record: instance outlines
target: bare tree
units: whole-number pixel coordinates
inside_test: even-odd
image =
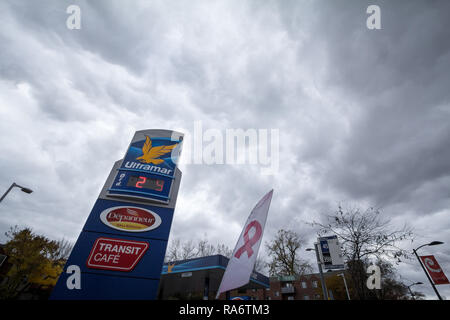
[[[228,258],[231,258],[233,251],[227,246],[223,244],[218,244],[216,248],[216,254],[220,254]]]
[[[371,207],[364,211],[362,211],[358,208],[347,211],[344,211],[340,205],[336,213],[327,216],[327,223],[321,223],[313,222],[313,225],[320,226],[319,235],[323,235],[332,232],[338,236],[343,247],[343,254],[350,260],[361,260],[366,257],[380,259],[384,257],[394,258],[397,262],[401,262],[401,258],[407,258],[411,255],[408,251],[399,247],[398,243],[404,240],[412,240],[413,236],[412,229],[405,225],[401,228],[397,229],[390,228],[392,222],[388,219],[382,219],[380,211]]]
[[[167,261],[174,261],[181,260],[181,243],[180,239],[174,239],[169,243],[165,259],[167,263]]]
[[[74,246],[73,243],[72,243],[67,240],[63,238],[64,239],[59,240],[56,242],[58,246],[57,257],[56,255],[55,260],[67,260],[69,257],[72,250]]]
[[[364,299],[367,295],[367,289],[365,283],[366,275],[366,271],[365,267],[371,259],[381,260],[386,259],[395,260],[397,264],[404,258],[410,258],[410,253],[398,246],[401,241],[413,239],[412,229],[405,225],[401,228],[393,228],[389,219],[382,219],[380,211],[371,207],[363,211],[358,208],[344,211],[339,205],[337,212],[326,216],[325,222],[314,222],[309,224],[319,228],[318,235],[326,235],[331,233],[337,235],[342,246],[343,254],[346,257],[348,270],[351,274],[354,286],[360,299]]]
[[[182,260],[189,259],[197,257],[196,248],[196,247],[195,243],[191,240],[184,242],[181,248],[181,258]]]
[[[232,255],[233,251],[227,246],[223,244],[217,244],[217,246],[212,245],[207,239],[201,239],[196,241],[190,240],[183,242],[179,239],[176,239],[171,241],[168,247],[167,252],[165,259],[165,262],[168,262],[180,260],[203,257],[218,254],[222,255],[230,259]],[[263,271],[266,264],[263,258],[258,256],[255,263],[254,271],[261,272]]]
[[[166,257],[165,261],[173,261],[182,260],[200,257],[208,256],[216,254],[220,254],[230,258],[232,254],[232,250],[229,249],[226,245],[222,244],[218,244],[216,247],[208,242],[209,241],[205,239],[201,239],[196,241],[190,240],[182,242],[180,239],[173,239],[169,244],[167,251]]]
[[[267,262],[265,261],[263,257],[260,257],[258,254],[258,258],[257,256],[253,270],[256,272],[258,272],[263,273],[265,270],[266,265],[267,267]]]
[[[215,254],[216,250],[214,246],[207,241],[209,240],[204,239],[198,241],[196,247],[196,256],[199,257],[203,257],[213,255]]]
[[[307,262],[300,259],[299,251],[304,244],[303,240],[295,231],[280,229],[275,238],[270,242],[266,244],[266,248],[271,259],[271,261],[266,265],[268,266],[270,275],[299,275],[312,270],[311,265]]]
[[[393,264],[388,261],[384,260],[380,260],[375,263],[380,267],[381,275],[381,290],[375,290],[369,294],[373,297],[380,300],[408,300],[412,299],[407,285],[399,278],[395,268]],[[419,299],[424,295],[418,291],[417,292],[413,295]]]

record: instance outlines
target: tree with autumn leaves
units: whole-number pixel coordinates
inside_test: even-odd
[[[44,296],[48,295],[51,289],[55,285],[73,246],[66,240],[55,241],[34,233],[30,228],[18,229],[16,226],[5,233],[9,240],[3,247],[3,249],[8,258],[7,262],[10,267],[8,271],[0,280],[0,298],[5,299],[17,299],[23,294],[33,290]]]

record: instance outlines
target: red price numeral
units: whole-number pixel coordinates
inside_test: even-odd
[[[146,177],[144,177],[140,176],[139,179],[139,180],[136,184],[135,186],[138,188],[143,188],[142,185],[142,184],[146,182]]]
[[[154,190],[158,191],[162,191],[164,185],[164,181],[162,180],[156,180],[156,184],[158,187],[158,188]]]

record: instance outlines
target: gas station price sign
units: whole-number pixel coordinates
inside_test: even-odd
[[[138,188],[143,189],[148,189],[156,191],[162,191],[164,186],[164,180],[149,177],[132,175],[129,178],[126,186],[129,187],[129,186]]]
[[[110,194],[117,196],[124,195],[149,198],[161,201],[168,201],[173,178],[171,177],[162,176],[140,172],[130,171],[119,171],[114,182],[109,190]]]
[[[157,298],[158,288],[182,174],[177,165],[181,150],[183,134],[175,131],[158,129],[149,129],[135,132],[124,158],[115,162],[91,211],[60,276],[52,292],[51,299],[99,300],[114,299],[151,300]]]
[[[181,140],[174,141],[169,138],[145,136],[145,139],[134,142],[131,144],[126,154],[111,186],[108,191],[111,197],[132,197],[160,202],[168,202],[170,197],[171,188],[175,175],[175,170],[180,150]]]

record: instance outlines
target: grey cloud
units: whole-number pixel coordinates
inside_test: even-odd
[[[302,233],[310,244],[316,232],[303,224],[334,210],[340,202],[380,205],[384,214],[398,224],[409,220],[425,240],[432,234],[447,242],[449,163],[448,141],[450,137],[448,74],[450,67],[448,1],[435,1],[432,6],[422,1],[328,1],[214,2],[190,1],[173,3],[112,1],[78,2],[82,10],[82,30],[67,30],[65,8],[73,1],[44,1],[32,2],[2,2],[0,10],[4,27],[0,32],[0,114],[9,121],[0,123],[0,140],[4,151],[0,157],[0,180],[5,190],[14,179],[37,190],[32,196],[12,194],[2,206],[0,225],[3,231],[10,224],[29,224],[55,238],[65,235],[75,240],[114,161],[121,158],[135,130],[176,126],[191,129],[195,120],[202,120],[205,128],[280,129],[280,171],[273,177],[262,177],[257,166],[203,165],[186,165],[171,236],[189,239],[206,235],[214,242],[222,242],[233,248],[243,222],[258,199],[273,187],[275,191],[264,239],[268,240],[281,228],[291,228]],[[367,31],[365,10],[369,4],[379,4],[382,11],[382,30]],[[420,279],[420,270],[412,264],[398,269],[414,279]],[[437,253],[448,266],[448,250],[443,246]],[[27,143],[34,157],[23,157],[23,143]]]

